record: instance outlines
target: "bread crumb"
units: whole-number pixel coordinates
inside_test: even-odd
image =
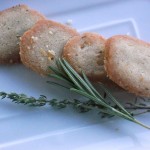
[[[48,60],[51,61],[53,57],[48,57]]]
[[[48,50],[48,54],[50,54],[54,56],[55,56],[55,52],[52,50]]]
[[[31,38],[33,41],[37,41],[38,39],[38,37],[31,36]]]
[[[53,50],[48,50],[47,57],[48,55],[48,60],[50,61],[54,59],[55,53]]]
[[[67,25],[71,26],[73,22],[73,20],[72,19],[68,19],[66,22],[66,26]]]
[[[51,31],[48,32],[52,35],[53,35],[53,32]]]
[[[54,58],[55,54],[56,53],[52,50],[44,51],[46,50],[41,49],[40,51],[43,56],[48,58],[48,60],[52,60]]]
[[[43,56],[46,57],[47,55],[46,51],[42,49],[40,51]]]

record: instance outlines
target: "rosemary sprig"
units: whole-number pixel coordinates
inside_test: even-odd
[[[59,68],[63,75],[68,76],[64,78],[68,80],[73,86],[70,87],[70,90],[75,92],[93,101],[96,105],[100,106],[102,112],[103,112],[110,115],[114,115],[128,120],[138,124],[146,128],[150,129],[150,127],[147,126],[143,124],[138,121],[122,106],[111,94],[101,83],[101,87],[104,91],[109,97],[113,102],[115,105],[115,107],[112,106],[106,102],[102,95],[100,95],[97,91],[92,85],[84,73],[82,71],[82,76],[79,75],[70,65],[65,59],[59,59],[57,65],[58,69]],[[59,79],[64,77],[59,74],[58,74],[52,66],[50,66],[50,69],[53,70],[54,74],[60,76],[59,78],[53,75],[53,74],[48,76],[53,77]]]
[[[70,65],[67,61],[63,59],[59,59],[57,62],[57,69],[55,66],[55,68],[51,66],[48,68],[54,73],[47,76],[63,81],[65,84],[56,82],[48,81],[48,83],[57,85],[63,87],[64,87],[85,97],[89,99],[85,102],[82,102],[78,100],[65,100],[59,101],[55,99],[48,100],[46,96],[42,95],[37,99],[33,97],[28,97],[24,94],[20,94],[12,93],[9,94],[4,92],[0,92],[0,96],[2,99],[7,98],[11,99],[14,102],[19,104],[19,103],[31,106],[42,106],[49,105],[53,107],[60,108],[64,108],[68,105],[72,106],[81,112],[86,112],[96,108],[97,109],[103,114],[107,114],[110,116],[117,116],[133,122],[138,124],[146,128],[150,129],[150,127],[147,126],[143,124],[138,121],[133,117],[132,113],[128,112],[112,95],[104,86],[103,84],[100,84],[101,89],[105,92],[104,96],[99,93],[98,92],[93,86],[88,79],[84,73],[82,71],[82,76],[79,75]],[[114,104],[111,104],[105,100],[106,94],[110,99],[110,101]]]

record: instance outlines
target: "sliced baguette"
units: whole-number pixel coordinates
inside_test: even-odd
[[[46,75],[48,72],[48,66],[53,65],[55,65],[55,61],[59,58],[61,57],[62,51],[67,41],[72,37],[78,35],[77,31],[69,27],[53,21],[47,20],[41,20],[35,24],[35,26],[26,32],[24,34],[21,39],[20,48],[20,54],[23,64],[42,75]]]
[[[82,71],[88,76],[90,80],[97,81],[103,81],[105,77],[106,79],[106,74],[104,70],[104,58],[103,53],[104,55],[105,41],[106,41],[103,37],[98,34],[94,33],[84,33],[84,34],[77,36],[74,37],[69,40],[65,46],[63,52],[63,56],[72,66],[78,73],[82,73],[80,72]]]
[[[132,93],[135,93],[136,95],[150,97],[150,48],[150,44],[145,42],[129,36],[117,35],[118,36],[114,36],[107,40],[106,44],[105,55],[105,60],[104,62],[106,71],[110,79],[120,86],[124,89]]]
[[[33,26],[36,22],[42,19],[45,19],[45,17],[36,11],[33,10],[29,8],[25,5],[18,5],[0,12],[0,64],[13,63],[20,62],[19,51],[19,37],[23,35],[23,33]]]

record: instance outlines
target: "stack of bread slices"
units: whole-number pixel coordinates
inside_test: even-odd
[[[91,81],[97,82],[101,82],[105,83],[109,78],[118,85],[124,89],[128,91],[137,95],[142,96],[150,97],[150,44],[135,38],[125,35],[116,35],[107,39],[96,33],[92,33],[88,32],[81,34],[74,29],[70,27],[54,21],[48,20],[42,15],[40,13],[29,8],[25,5],[19,5],[0,12],[0,27],[1,31],[0,42],[0,63],[4,64],[20,62],[21,61],[24,65],[42,75],[46,75],[48,72],[47,68],[51,65],[56,65],[56,60],[62,57],[66,59],[70,64],[79,74],[83,71]]]

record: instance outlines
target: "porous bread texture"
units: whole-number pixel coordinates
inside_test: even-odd
[[[82,35],[76,36],[70,39],[65,46],[63,52],[63,56],[72,66],[77,72],[81,74],[81,70],[82,71],[88,76],[90,80],[95,81],[103,81],[105,77],[106,79],[106,74],[104,68],[104,52],[105,44],[106,40],[101,36],[100,35],[95,33],[91,33],[87,32],[88,33],[83,33]]]
[[[79,35],[79,33],[75,30],[69,27],[59,23],[49,20],[41,20],[35,24],[35,26],[26,32],[24,34],[21,38],[20,49],[21,61],[22,59],[23,64],[42,75],[46,75],[48,72],[48,66],[53,65],[55,65],[56,60],[61,57],[62,51],[64,47],[64,46],[69,39],[74,36]]]
[[[0,64],[15,63],[20,62],[19,49],[19,41],[20,36],[22,36],[24,32],[28,30],[30,28],[38,21],[45,18],[43,15],[36,11],[29,8],[28,6],[24,5],[18,5],[16,6],[15,6],[0,12],[0,53]]]
[[[104,63],[106,71],[110,79],[120,86],[124,89],[139,96],[141,96],[150,97],[150,48],[150,44],[132,37],[128,36],[120,35],[116,35],[118,36],[114,36],[107,40],[106,44],[105,55],[105,59]]]

